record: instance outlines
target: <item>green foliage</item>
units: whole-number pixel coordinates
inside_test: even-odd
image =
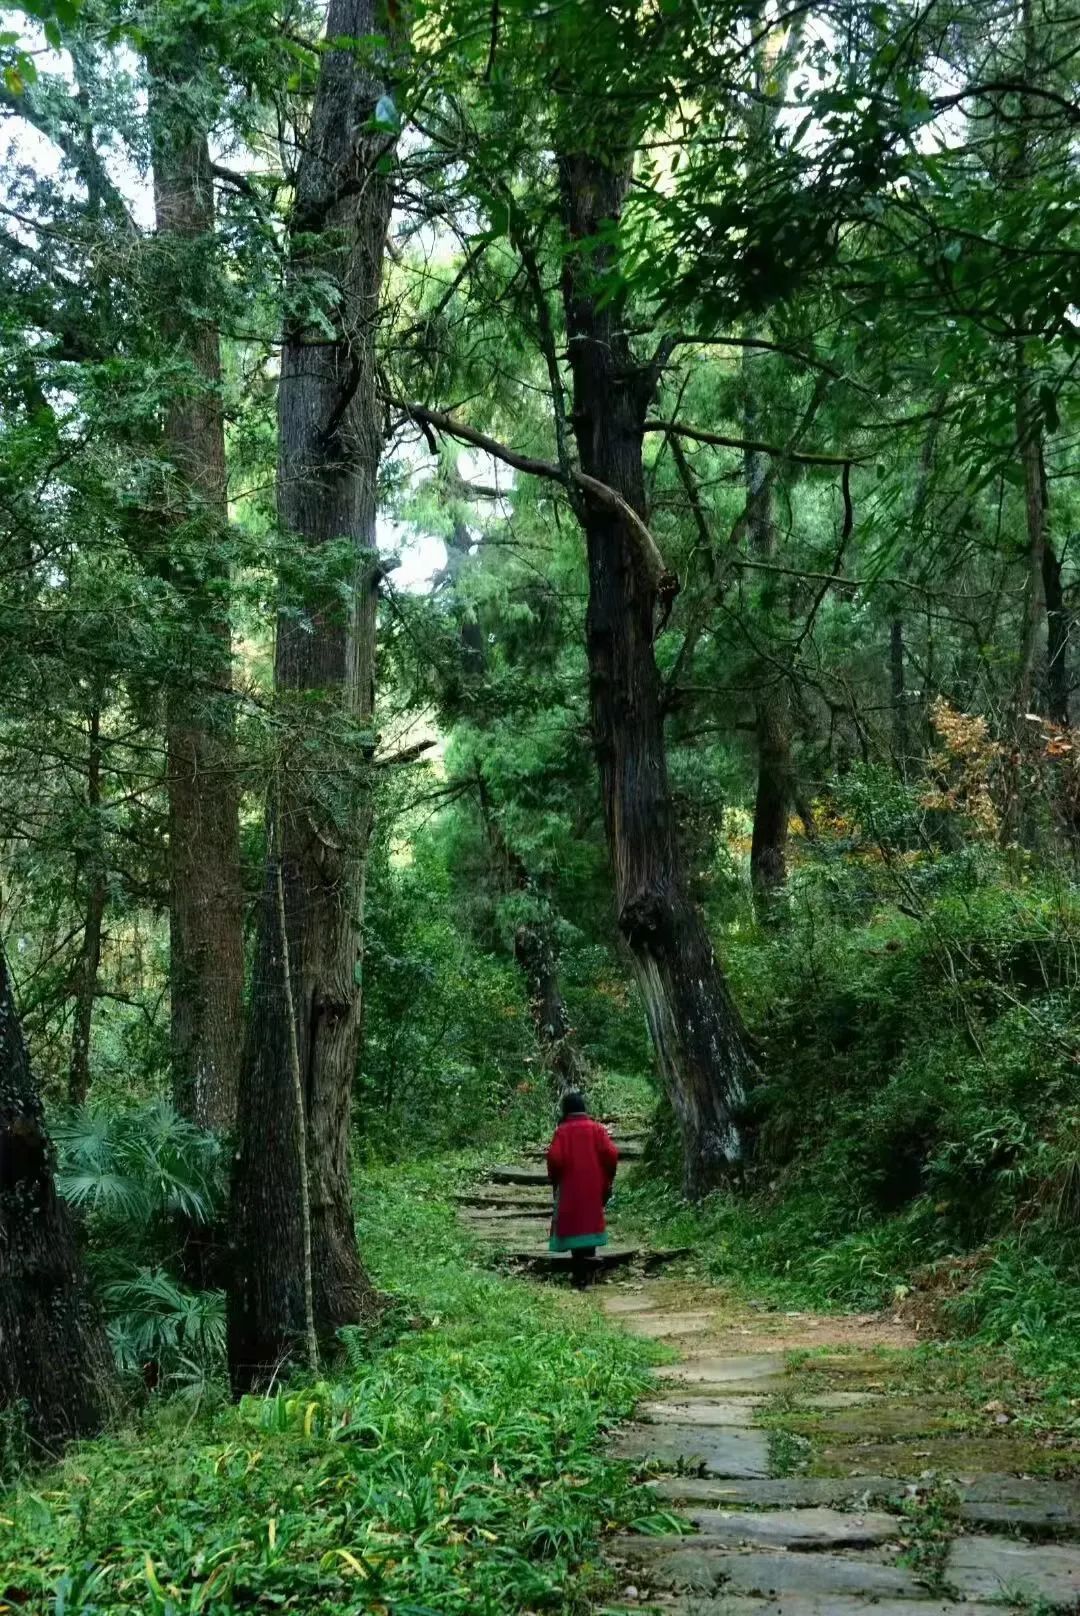
[[[650,1524],[655,1507],[594,1451],[603,1425],[627,1413],[644,1386],[645,1351],[580,1304],[472,1269],[439,1174],[414,1171],[365,1178],[359,1204],[364,1249],[404,1331],[349,1335],[340,1377],[295,1382],[231,1408],[195,1414],[174,1403],[146,1415],[126,1432],[82,1447],[64,1465],[2,1499],[0,1539],[4,1589],[66,1610],[239,1612],[254,1605],[298,1602],[314,1616],[369,1610],[471,1616],[530,1610],[585,1611],[599,1577],[593,1551],[598,1530],[613,1522]]]
[[[172,1221],[208,1224],[219,1213],[225,1186],[225,1156],[220,1140],[179,1116],[169,1104],[161,1103],[109,1113],[90,1107],[58,1118],[51,1126],[57,1150],[57,1186],[67,1201],[99,1226],[120,1224],[128,1236],[141,1229],[151,1241]]]
[[[1080,1280],[1075,1026],[1080,1003],[1075,946],[1080,919],[1073,889],[1050,865],[1037,877],[1030,865],[982,850],[978,858],[864,842],[857,822],[799,863],[789,925],[778,935],[745,934],[732,954],[733,971],[761,1032],[766,1070],[750,1106],[757,1151],[747,1195],[715,1197],[699,1209],[684,1208],[658,1178],[623,1193],[624,1210],[673,1241],[694,1245],[709,1274],[795,1306],[877,1307],[927,1294],[941,1327],[1011,1348],[1021,1365],[1062,1388],[1076,1371],[1075,1341]],[[907,838],[910,798],[889,784],[888,800],[902,805],[889,830]],[[872,817],[882,824],[878,794]]]

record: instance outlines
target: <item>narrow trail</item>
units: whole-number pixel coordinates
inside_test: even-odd
[[[607,1610],[686,1616],[881,1616],[991,1616],[993,1609],[1080,1609],[1080,1487],[1052,1473],[1078,1458],[1074,1448],[1054,1450],[999,1426],[992,1407],[976,1416],[921,1388],[905,1355],[916,1339],[904,1326],[883,1316],[783,1314],[735,1304],[721,1292],[650,1272],[667,1257],[615,1241],[606,1251],[595,1302],[620,1327],[668,1346],[678,1360],[655,1369],[655,1390],[610,1442],[611,1456],[631,1461],[683,1529],[661,1537],[625,1535],[608,1541],[605,1552],[619,1591]],[[510,1263],[536,1271],[555,1271],[567,1262],[546,1252],[551,1200],[539,1151],[527,1163],[494,1170],[488,1183],[461,1199],[465,1223]],[[613,1128],[624,1162],[641,1153],[641,1139]]]

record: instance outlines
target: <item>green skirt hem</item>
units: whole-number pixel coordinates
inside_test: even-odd
[[[552,1234],[549,1241],[549,1250],[556,1253],[607,1245],[608,1237],[604,1231],[600,1233],[567,1237]]]

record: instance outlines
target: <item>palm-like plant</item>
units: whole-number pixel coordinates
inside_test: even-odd
[[[212,1221],[222,1203],[224,1188],[223,1152],[217,1137],[194,1126],[163,1101],[148,1106],[112,1114],[88,1108],[76,1110],[53,1125],[58,1158],[57,1184],[60,1192],[75,1209],[101,1217],[146,1227],[159,1219],[180,1218],[189,1223],[204,1224]]]
[[[192,1226],[212,1224],[224,1203],[225,1161],[220,1140],[179,1116],[167,1103],[157,1103],[123,1112],[80,1109],[54,1123],[58,1190],[86,1221],[90,1255],[119,1368],[140,1373],[157,1389],[201,1393],[223,1366],[225,1334],[224,1298],[220,1290],[190,1290],[168,1272]]]
[[[176,1283],[163,1269],[140,1269],[133,1277],[104,1286],[102,1294],[109,1317],[108,1330],[120,1370],[143,1373],[152,1364],[157,1388],[200,1394],[223,1366],[225,1346],[225,1309],[222,1291],[191,1291]]]

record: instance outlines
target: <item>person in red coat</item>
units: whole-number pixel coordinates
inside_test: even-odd
[[[547,1172],[554,1189],[555,1201],[549,1246],[553,1252],[570,1252],[572,1282],[576,1288],[585,1288],[596,1248],[607,1243],[605,1207],[612,1191],[619,1154],[607,1130],[589,1115],[585,1099],[578,1091],[568,1091],[561,1100],[561,1118],[547,1152]]]

